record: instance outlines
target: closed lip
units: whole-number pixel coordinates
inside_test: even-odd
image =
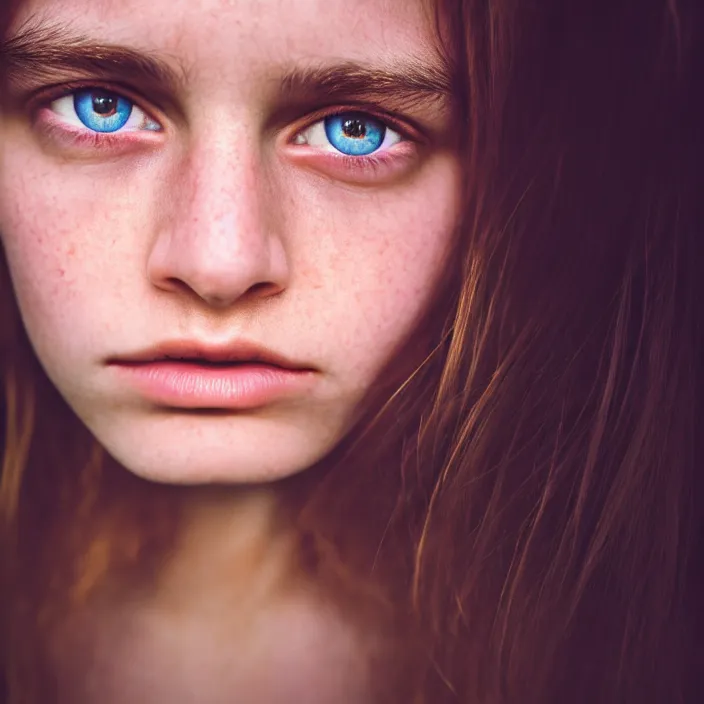
[[[133,365],[168,362],[227,364],[255,364],[266,365],[292,371],[316,371],[310,365],[297,362],[255,343],[244,341],[237,341],[222,345],[183,340],[176,340],[161,343],[135,352],[109,358],[106,364],[115,365]]]

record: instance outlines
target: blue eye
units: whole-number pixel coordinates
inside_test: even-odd
[[[348,112],[329,116],[312,125],[297,135],[295,140],[296,144],[306,145],[327,152],[355,157],[366,157],[381,151],[385,151],[404,139],[399,133],[388,127],[382,121],[367,114],[354,112]]]
[[[354,156],[366,156],[377,151],[384,142],[387,128],[383,123],[368,116],[353,114],[345,114],[328,117],[324,121],[325,133],[331,144],[338,150],[344,154]]]
[[[132,114],[134,106],[129,100],[115,94],[96,89],[76,91],[73,98],[74,108],[78,117],[83,125],[93,131],[104,133],[116,132],[124,127]]]
[[[96,87],[77,90],[51,102],[50,108],[55,114],[63,118],[67,124],[82,130],[86,128],[92,133],[109,133],[143,131],[161,131],[162,127],[131,100],[113,91]]]

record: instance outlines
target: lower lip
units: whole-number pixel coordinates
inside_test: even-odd
[[[278,400],[300,393],[311,380],[314,372],[307,370],[293,370],[262,364],[247,364],[227,366],[210,366],[193,363],[165,362],[122,364],[118,366],[121,372],[143,395],[156,404],[181,408],[208,409],[231,409],[242,410],[259,408]]]

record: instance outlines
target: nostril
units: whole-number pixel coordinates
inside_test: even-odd
[[[282,287],[270,282],[262,282],[253,285],[246,291],[245,296],[256,297],[263,297],[272,296],[283,291]]]

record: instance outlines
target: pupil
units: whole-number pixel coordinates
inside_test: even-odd
[[[117,108],[117,98],[103,94],[96,94],[93,98],[92,103],[94,111],[101,115],[109,115],[115,113]]]
[[[364,138],[366,135],[366,128],[363,120],[353,118],[345,120],[343,124],[343,129],[345,136],[357,139]]]

